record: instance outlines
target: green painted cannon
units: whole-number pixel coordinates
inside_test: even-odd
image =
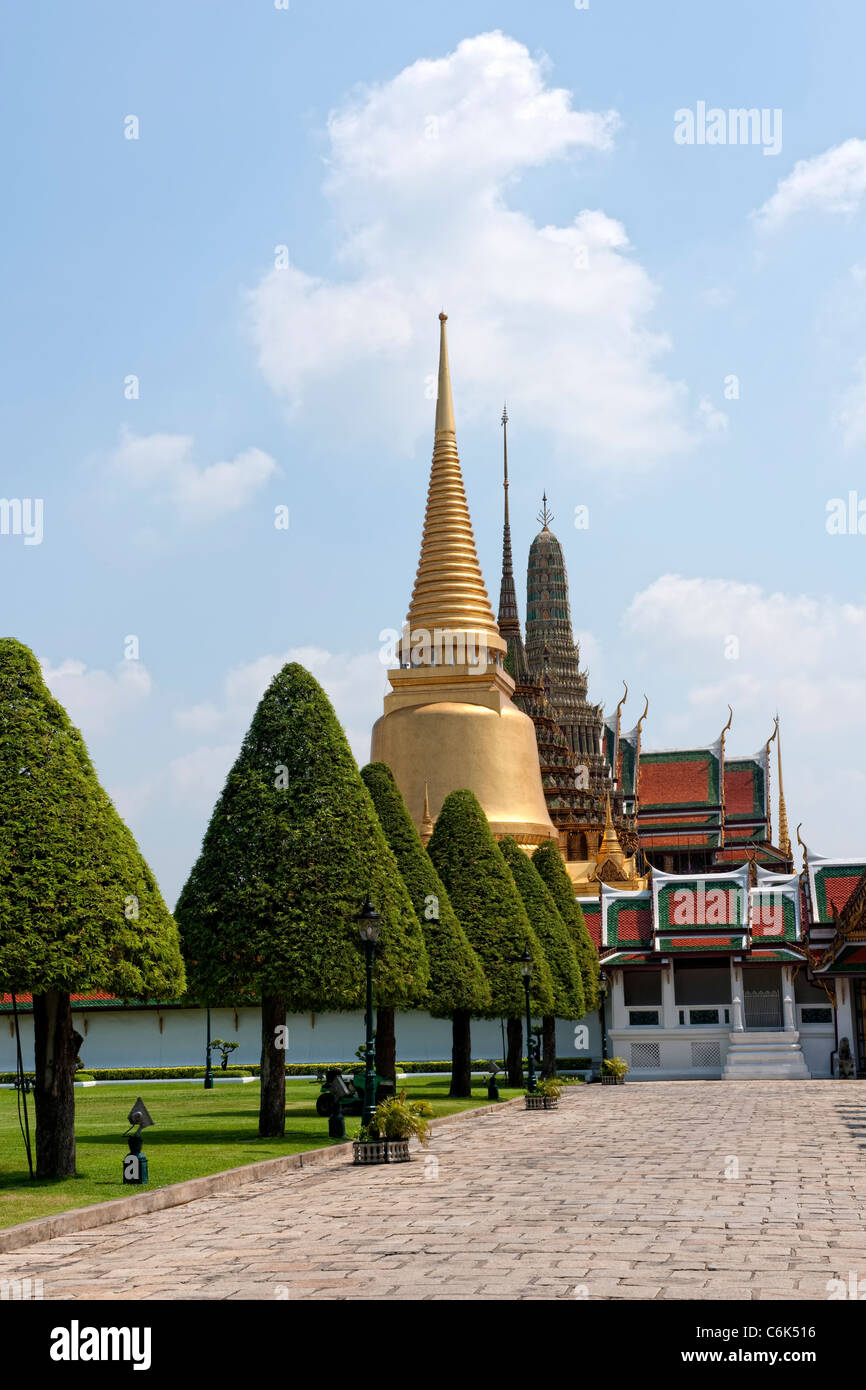
[[[363,1073],[352,1076],[344,1076],[338,1068],[329,1068],[326,1072],[316,1103],[316,1111],[319,1116],[330,1118],[337,1115],[348,1116],[360,1116],[364,1112],[366,1095],[365,1077]],[[376,1075],[373,1081],[374,1092],[372,1102],[373,1106],[395,1094],[395,1086],[393,1082]]]

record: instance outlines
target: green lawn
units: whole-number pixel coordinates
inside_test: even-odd
[[[156,1085],[143,1081],[140,1088],[119,1084],[76,1089],[77,1178],[30,1181],[24,1144],[19,1127],[15,1091],[0,1090],[0,1228],[77,1207],[135,1193],[138,1189],[122,1186],[122,1161],[127,1148],[123,1135],[132,1104],[140,1092],[154,1121],[154,1127],[145,1131],[145,1148],[150,1168],[150,1189],[253,1162],[342,1142],[328,1139],[326,1121],[314,1113],[320,1083],[304,1078],[286,1079],[287,1121],[284,1139],[260,1139],[257,1134],[259,1084],[223,1084],[205,1092],[200,1080]],[[488,1103],[485,1083],[478,1079],[471,1100],[449,1100],[450,1076],[422,1078],[410,1077],[402,1082],[411,1097],[428,1099],[439,1116]],[[361,1119],[347,1119],[347,1134],[356,1135]],[[500,1088],[501,1097],[508,1100],[521,1092]],[[32,1096],[29,1105],[32,1139],[34,1121]]]

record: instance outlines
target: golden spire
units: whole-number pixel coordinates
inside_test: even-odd
[[[621,771],[621,754],[620,747],[621,725],[621,713],[628,696],[628,685],[623,679],[624,694],[616,706],[616,719],[614,743],[613,762],[611,773],[614,785],[619,786]]]
[[[445,326],[447,315],[443,312],[439,314],[440,326],[440,348],[437,399],[435,422],[435,437],[438,441],[440,434],[456,438],[447,346],[447,338]]]
[[[604,832],[596,856],[596,864],[603,868],[605,863],[609,860],[613,860],[618,866],[622,866],[625,856],[617,836],[612,817],[610,796],[607,792],[605,796],[606,806],[606,818]]]
[[[479,664],[478,656],[472,656],[472,647],[504,653],[508,646],[499,631],[481,574],[457,451],[444,313],[440,313],[440,351],[434,446],[420,558],[401,648],[403,662],[410,663],[412,646],[423,655],[414,657],[415,664]],[[460,657],[461,642],[470,655]],[[437,639],[436,633],[448,635]]]
[[[770,754],[770,746],[777,737],[779,732],[778,719],[777,714],[774,719],[774,731],[765,744],[766,774],[766,781],[765,810],[767,821],[767,832],[769,843],[773,844],[772,829],[771,799]]]
[[[419,835],[425,848],[433,834],[434,827],[434,823],[430,814],[429,807],[428,785],[425,780],[424,805],[424,811]]]
[[[779,847],[787,858],[792,858],[792,849],[789,834],[783,785],[781,758],[781,744],[779,736],[777,747],[777,761],[779,785]],[[779,734],[779,720],[777,714],[775,720],[776,735]]]

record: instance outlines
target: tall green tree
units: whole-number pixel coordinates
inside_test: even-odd
[[[559,850],[555,842],[547,841],[536,849],[533,855],[533,863],[547,886],[560,913],[574,940],[582,977],[586,1013],[598,1008],[600,997],[599,981],[600,973],[598,953],[588,931],[583,913],[575,897],[573,886],[566,870]]]
[[[482,967],[456,914],[445,887],[421,841],[390,768],[383,762],[364,767],[361,774],[365,782],[421,924],[430,967],[430,977],[426,1006],[432,1016],[452,1018],[452,1063],[451,1096],[471,1095],[471,1057],[467,1044],[470,1016],[491,1008],[492,998]],[[377,1028],[377,1049],[382,1031],[381,1011]]]
[[[72,1027],[71,994],[101,989],[122,999],[175,998],[183,991],[185,980],[176,927],[134,839],[101,786],[81,736],[46,687],[33,652],[13,639],[0,640],[0,981],[6,991],[33,994],[37,1177],[63,1177],[75,1174],[74,1074],[81,1038]]]
[[[323,690],[309,672],[295,662],[284,666],[262,698],[208,826],[199,856],[176,907],[192,990],[206,1003],[261,1001],[262,1029],[260,1135],[283,1135],[285,1123],[285,1033],[287,1012],[355,1010],[365,1004],[365,968],[355,920],[367,892],[384,922],[374,975],[377,1006],[413,1008],[424,998],[429,971],[420,924],[343,731]]]
[[[427,850],[444,885],[471,944],[481,962],[491,993],[491,1005],[479,1015],[520,1020],[524,1011],[524,987],[518,963],[527,947],[533,964],[530,1001],[537,1012],[549,1013],[553,1006],[553,983],[545,955],[530,921],[514,879],[475,795],[469,790],[452,791],[443,803]]]
[[[554,994],[554,1009],[542,1018],[542,1072],[547,1078],[556,1074],[556,1018],[581,1019],[586,1011],[581,973],[573,936],[564,922],[551,894],[533,862],[512,837],[505,837],[499,843],[524,903],[529,918],[544,950],[552,975]]]

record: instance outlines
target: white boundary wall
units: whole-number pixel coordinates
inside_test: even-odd
[[[204,1009],[128,1010],[73,1010],[74,1028],[85,1037],[80,1054],[85,1068],[144,1067],[205,1065],[206,1017]],[[365,1034],[362,1013],[294,1015],[288,1017],[287,1062],[352,1062]],[[396,1016],[397,1054],[399,1061],[447,1060],[451,1054],[451,1021],[434,1019],[424,1012],[407,1012]],[[230,1059],[231,1065],[247,1065],[260,1062],[260,1011],[256,1008],[213,1008],[212,1013],[212,1036],[241,1043]],[[600,1028],[596,1014],[577,1025],[564,1021],[557,1022],[557,1051],[560,1056],[592,1055],[597,1067],[601,1056]],[[499,1020],[472,1020],[472,1058],[502,1057],[502,1031]],[[12,1014],[0,1016],[0,1071],[13,1071],[16,1066]],[[20,1016],[25,1069],[34,1067],[32,1015]],[[575,1047],[575,1026],[588,1029],[589,1047]],[[214,1066],[219,1064],[219,1053],[214,1053]]]

